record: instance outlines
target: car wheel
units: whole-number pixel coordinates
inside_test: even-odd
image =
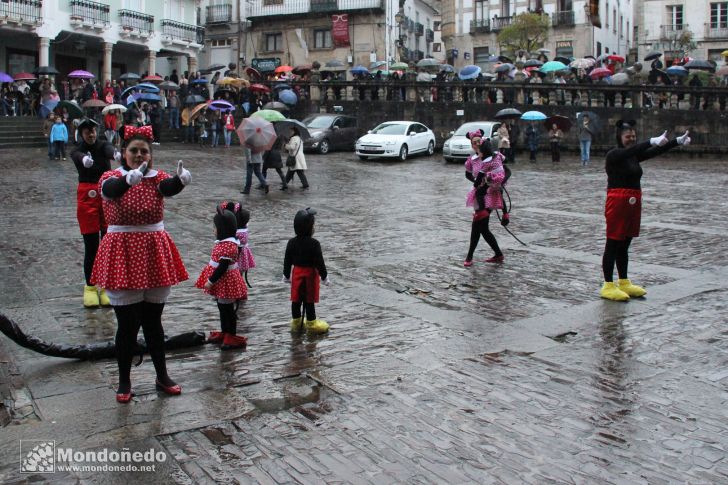
[[[400,148],[399,155],[399,159],[403,161],[404,161],[407,159],[408,153],[408,148],[406,144],[405,144]]]
[[[360,160],[368,160],[368,157],[366,156],[360,156],[362,155],[359,156]]]
[[[326,154],[329,152],[330,148],[329,141],[326,139],[324,139],[320,142],[319,147],[319,153],[322,154]]]
[[[434,141],[430,141],[428,147],[427,152],[428,156],[432,156],[433,155],[435,150],[435,146]]]

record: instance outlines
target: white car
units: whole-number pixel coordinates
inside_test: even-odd
[[[498,138],[497,131],[501,124],[500,122],[486,121],[475,121],[462,124],[456,131],[450,133],[450,137],[443,143],[443,156],[447,162],[456,161],[464,161],[474,153],[470,140],[466,138],[467,133],[481,128],[487,137],[491,138],[493,148],[497,148],[498,142]]]
[[[435,148],[435,135],[431,130],[421,123],[405,121],[388,121],[381,124],[356,141],[356,153],[362,161],[371,158],[398,158],[405,161],[409,154],[422,153],[433,155]]]

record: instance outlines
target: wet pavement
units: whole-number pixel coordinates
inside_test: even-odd
[[[560,165],[516,163],[510,189],[514,204],[511,228],[528,246],[523,247],[498,226],[494,230],[507,258],[502,266],[481,262],[492,254],[481,240],[473,268],[462,267],[471,225],[464,201],[469,185],[459,164],[444,164],[439,156],[396,162],[361,162],[350,152],[308,156],[310,189],[304,192],[297,181],[288,192],[278,191],[273,171],[271,193],[240,194],[244,174],[238,148],[202,150],[164,144],[156,149],[155,166],[172,172],[179,157],[193,174],[193,184],[167,204],[165,224],[178,246],[192,279],[174,288],[163,318],[167,334],[219,328],[217,306],[192,286],[210,255],[214,205],[221,200],[241,200],[251,212],[250,243],[258,265],[249,275],[253,287],[240,312],[239,330],[249,338],[248,350],[223,352],[212,344],[168,353],[168,370],[185,389],[179,398],[157,395],[150,359],[131,371],[136,397],[129,406],[115,403],[116,362],[83,363],[41,356],[0,337],[0,483],[117,483],[727,483],[728,353],[728,248],[727,168],[721,161],[672,158],[645,163],[643,233],[632,245],[631,278],[649,289],[648,298],[623,304],[599,300],[605,177],[599,161],[584,169],[568,156]],[[58,342],[85,343],[113,339],[116,321],[111,309],[84,310],[81,304],[83,247],[75,220],[75,171],[70,162],[47,162],[43,150],[0,151],[2,209],[0,216],[0,308],[29,334]],[[333,326],[329,335],[315,338],[290,336],[288,287],[280,282],[283,254],[295,211],[308,206],[318,209],[317,229],[333,284],[324,288],[316,312]],[[152,472],[90,472],[20,473],[19,440],[55,440],[57,446],[79,450],[162,450],[168,458]]]

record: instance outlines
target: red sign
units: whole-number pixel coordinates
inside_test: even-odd
[[[332,39],[335,47],[346,47],[350,45],[349,37],[348,18],[348,14],[341,14],[339,15],[332,15]]]

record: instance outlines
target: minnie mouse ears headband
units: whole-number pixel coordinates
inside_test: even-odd
[[[466,136],[467,139],[472,139],[477,137],[481,138],[484,136],[484,132],[482,129],[478,129],[467,133]]]
[[[636,125],[636,121],[634,120],[620,120],[618,121],[617,121],[615,126],[620,130],[622,130],[635,129]]]

